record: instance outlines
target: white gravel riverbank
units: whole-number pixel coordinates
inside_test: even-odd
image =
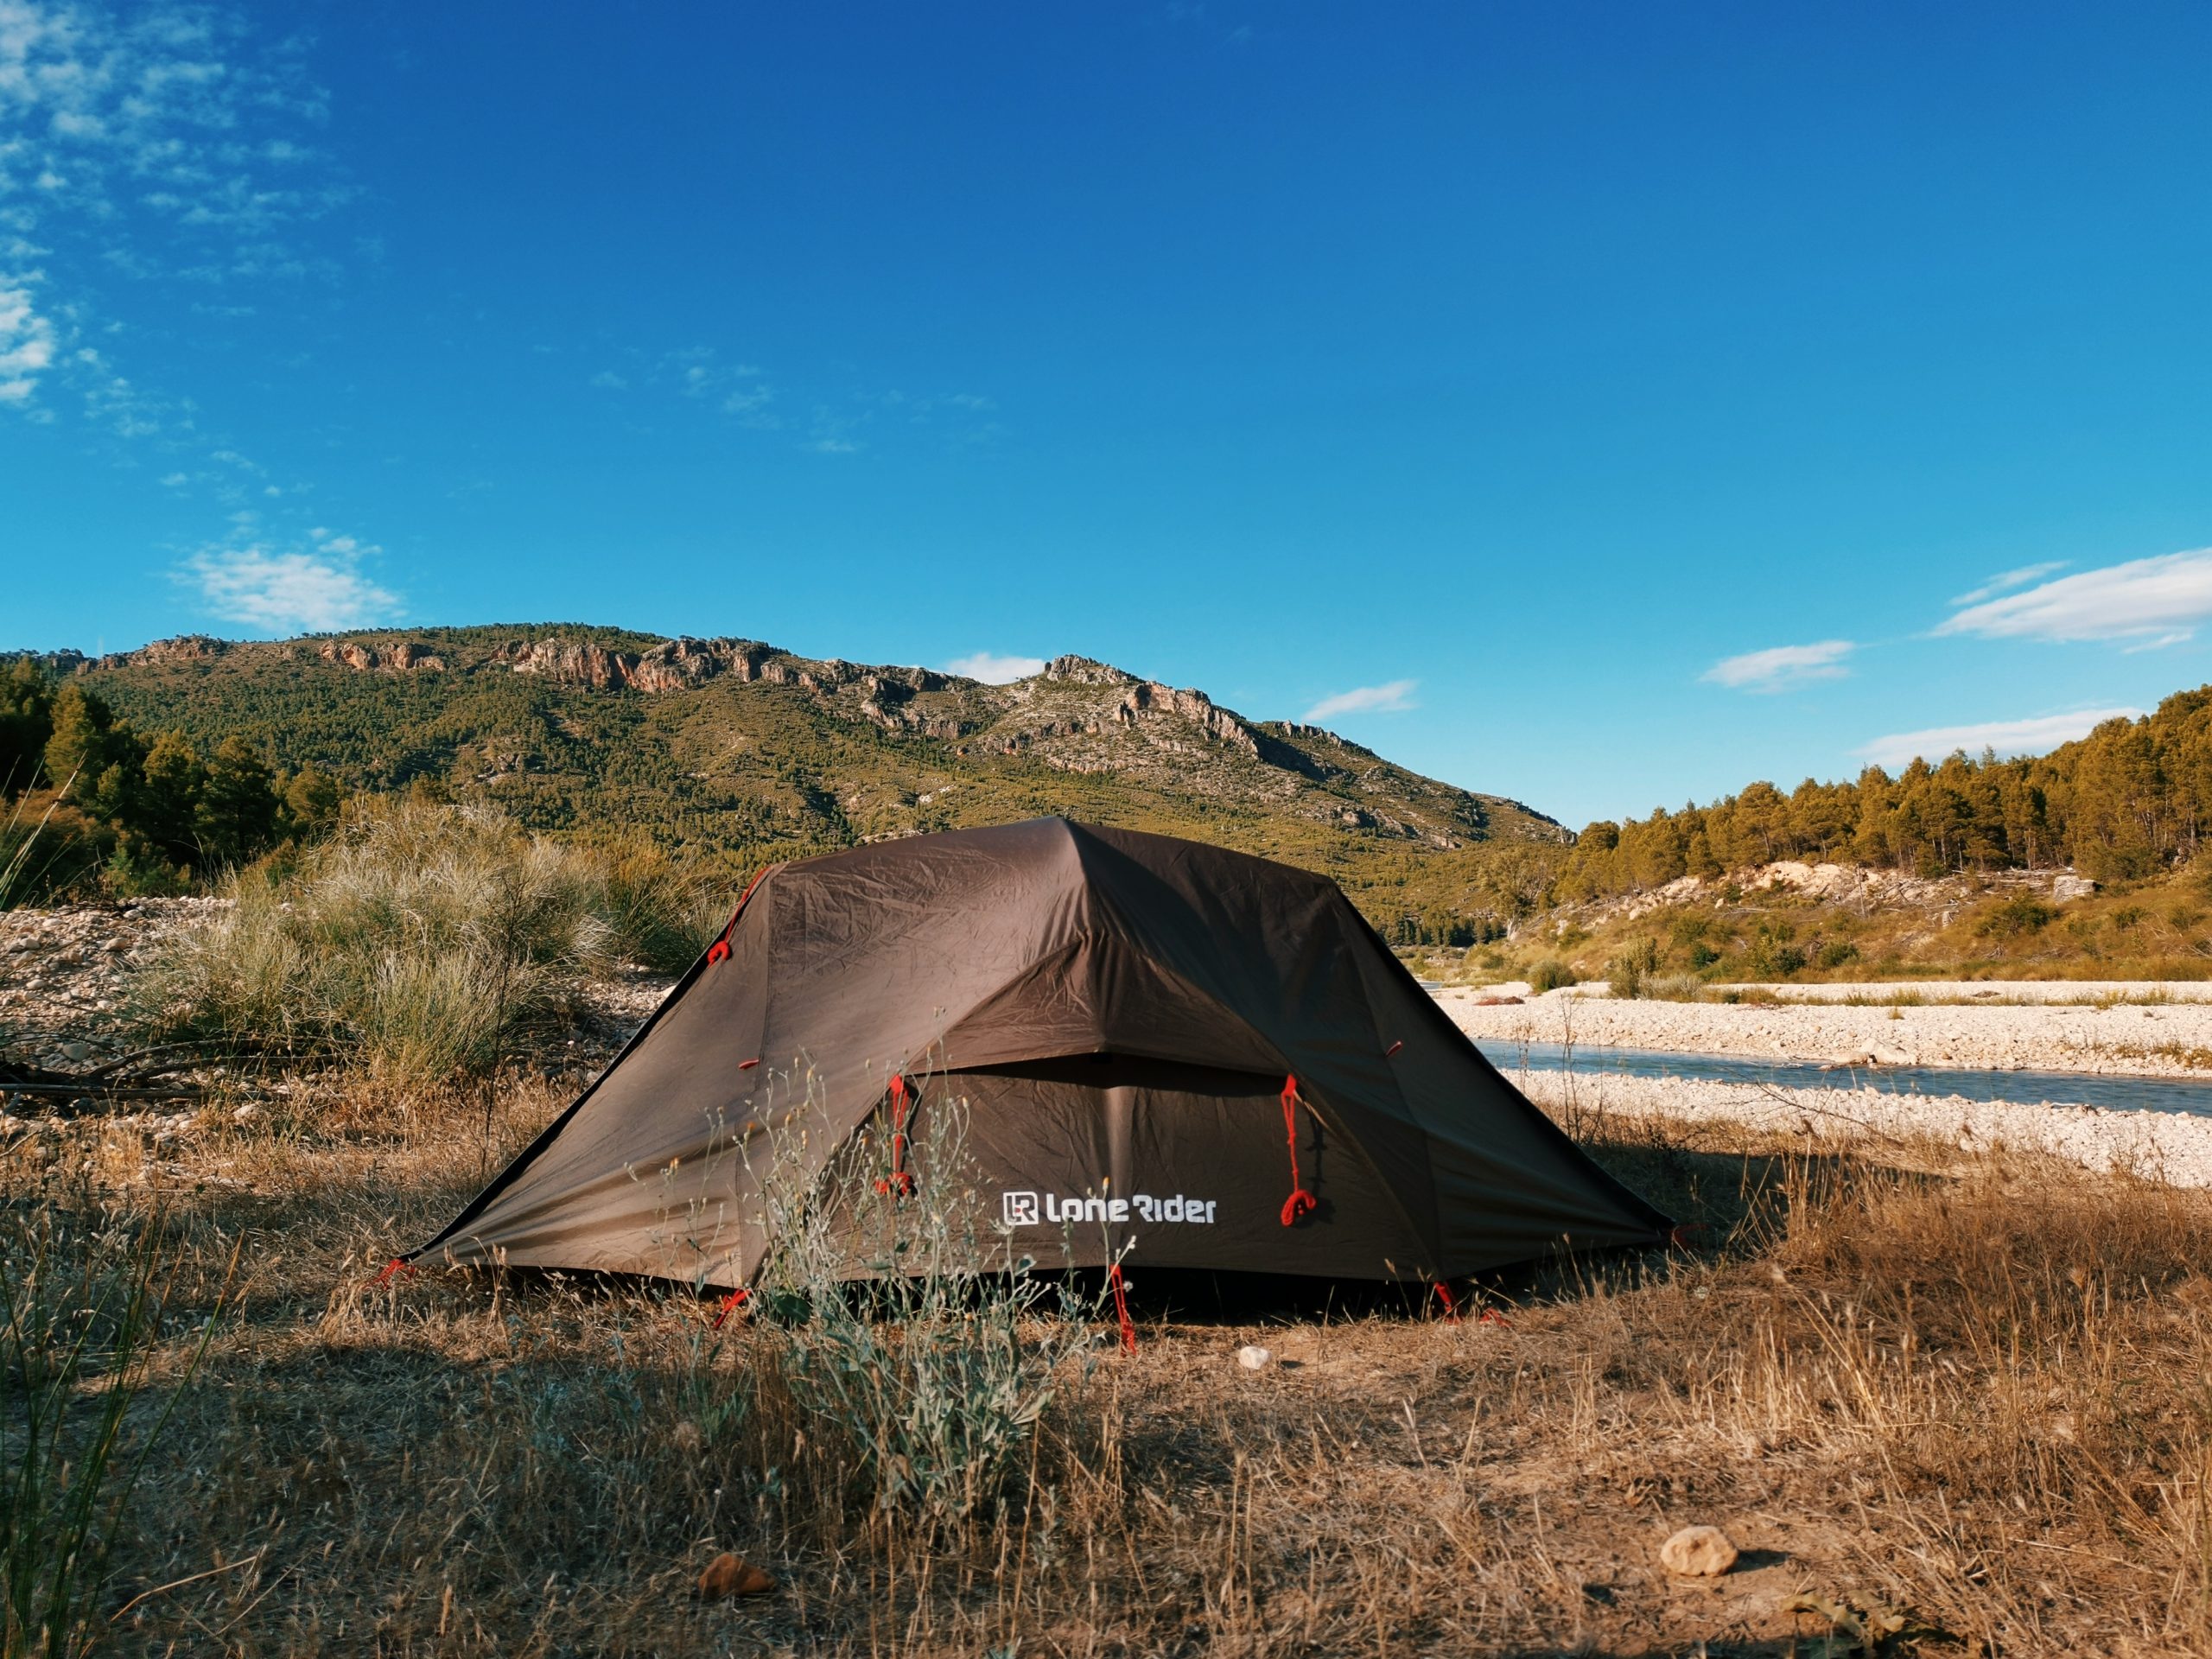
[[[1749,983],[1715,986],[1715,991],[1768,996],[1785,1001],[1876,1002],[1900,996],[1928,1002],[1951,1001],[1991,1005],[2118,1002],[2212,1003],[2212,980],[2162,981],[1917,981],[1878,982]]]
[[[1662,1116],[1678,1121],[1725,1122],[1830,1141],[1861,1137],[1937,1140],[1970,1152],[2023,1151],[2041,1154],[2099,1173],[2123,1173],[2177,1186],[2212,1187],[2212,1118],[2155,1111],[2113,1111],[1892,1093],[1879,1090],[1789,1090],[1659,1078],[1531,1071],[1508,1073],[1530,1097],[1571,1122],[1567,1108],[1570,1088],[1579,1112]]]
[[[1450,987],[1433,993],[1449,1016],[1471,1036],[1488,1039],[1700,1052],[1827,1063],[2212,1077],[2212,1002],[2082,1004],[1852,1006],[1834,1002],[1671,1002],[1556,992],[1520,1001],[1484,1006],[1479,999],[1519,988],[1505,986],[1484,990]],[[1880,996],[1891,987],[1857,987],[1862,995]]]

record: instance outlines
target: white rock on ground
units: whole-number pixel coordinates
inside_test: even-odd
[[[1681,1576],[1711,1577],[1726,1573],[1738,1559],[1738,1551],[1732,1541],[1718,1528],[1707,1524],[1681,1529],[1669,1537],[1660,1548],[1661,1560],[1669,1571]]]

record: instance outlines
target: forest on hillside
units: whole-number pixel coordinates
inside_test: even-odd
[[[1549,898],[1568,903],[1649,888],[1688,874],[1709,877],[1786,858],[1892,868],[1929,876],[1963,871],[2069,866],[2101,882],[2144,879],[2192,858],[2212,821],[2212,685],[2172,695],[2141,720],[2114,719],[2043,757],[2009,759],[1955,753],[1935,766],[1918,759],[1896,776],[1870,766],[1854,780],[1825,784],[1809,779],[1788,793],[1762,781],[1709,805],[1656,810],[1643,819],[1590,823],[1559,859]]]

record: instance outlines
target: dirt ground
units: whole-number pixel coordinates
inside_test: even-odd
[[[951,1529],[868,1512],[836,1465],[842,1454],[793,1402],[761,1400],[734,1440],[702,1437],[700,1425],[735,1372],[774,1369],[772,1327],[709,1331],[709,1308],[647,1289],[416,1274],[372,1288],[376,1265],[437,1223],[551,1103],[542,1089],[499,1103],[493,1124],[355,1101],[344,1131],[219,1128],[146,1179],[136,1141],[89,1122],[18,1141],[3,1168],[16,1204],[162,1205],[183,1250],[169,1285],[178,1313],[211,1303],[234,1249],[241,1275],[206,1363],[181,1393],[131,1510],[111,1602],[152,1592],[115,1630],[124,1651],[246,1653],[1846,1654],[1837,1620],[1888,1611],[1906,1634],[1878,1651],[2206,1653],[2211,1206],[2202,1196],[1988,1166],[1905,1166],[1762,1148],[1615,1143],[1607,1160],[1714,1229],[1703,1249],[1499,1281],[1488,1321],[1382,1296],[1331,1307],[1277,1287],[1219,1308],[1201,1287],[1135,1286],[1139,1349],[1122,1356],[1105,1324],[1090,1381],[1072,1378],[1041,1429],[1027,1482],[997,1512]],[[727,1548],[768,1567],[782,1588],[757,1600],[703,1606],[687,1590],[706,1560]],[[1716,1523],[1744,1553],[1725,1577],[1678,1580],[1656,1558],[1671,1530]],[[1258,1372],[1236,1362],[1245,1343],[1276,1357]]]

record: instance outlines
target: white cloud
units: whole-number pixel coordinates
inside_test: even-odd
[[[276,239],[288,226],[321,216],[353,194],[320,168],[321,153],[273,129],[322,118],[327,100],[302,78],[303,36],[290,34],[266,48],[253,40],[254,19],[237,10],[163,0],[130,9],[66,0],[0,0],[0,223],[10,234],[0,250],[0,402],[46,418],[35,398],[42,376],[58,376],[84,388],[89,417],[129,438],[174,429],[181,403],[146,393],[85,353],[64,354],[62,346],[97,327],[69,274],[93,263],[137,279],[310,274],[328,262],[301,259]],[[272,166],[285,169],[281,186],[264,177]]]
[[[1418,706],[1412,699],[1417,686],[1416,680],[1404,679],[1370,687],[1357,688],[1324,697],[1305,712],[1304,720],[1318,721],[1346,714],[1364,714],[1407,711]]]
[[[1936,763],[1957,750],[1978,756],[1986,747],[2001,755],[2039,754],[2084,735],[2100,723],[2115,718],[2140,718],[2144,711],[2130,707],[2086,709],[2019,720],[1931,728],[1878,737],[1853,752],[1859,757],[1891,769],[1907,765],[1917,756]]]
[[[1037,658],[981,652],[945,663],[945,672],[991,684],[1002,684],[1037,676],[1047,667],[1046,660]]]
[[[153,212],[171,242],[179,228],[263,233],[276,224],[319,214],[351,193],[312,174],[321,153],[288,135],[257,136],[272,123],[320,120],[327,112],[327,97],[302,79],[298,35],[262,50],[251,40],[252,19],[238,10],[170,3],[130,10],[60,0],[0,0],[0,115],[16,135],[0,148],[0,190],[28,185],[48,197],[47,208],[72,214],[99,230],[100,239],[129,236],[137,208]],[[272,165],[287,170],[283,185],[265,183],[258,172]]]
[[[11,278],[0,275],[0,404],[27,404],[36,387],[38,377],[52,365],[56,349],[56,333],[53,323],[35,308],[32,292],[36,273],[28,273]]]
[[[2049,561],[2022,567],[1992,576],[1974,590],[1954,598],[1950,602],[1953,606],[1967,606],[1986,600],[1997,594],[2036,581],[2066,568],[2067,561]]]
[[[613,390],[626,389],[629,384],[624,377],[612,371],[603,371],[592,376],[588,384],[596,388]]]
[[[1703,682],[1759,693],[1780,692],[1810,682],[1843,678],[1850,672],[1843,660],[1858,648],[1853,641],[1834,639],[1805,645],[1773,647],[1722,659],[1700,677]]]
[[[2212,615],[2212,549],[2202,549],[2125,563],[2069,576],[1966,607],[1934,630],[1939,635],[1969,633],[1986,638],[2018,638],[2059,641],[2131,641],[2143,650],[2176,643],[2192,638],[2196,625]]]
[[[196,588],[202,603],[214,616],[268,633],[327,631],[395,620],[400,613],[400,598],[362,575],[359,560],[379,550],[348,537],[331,537],[319,531],[310,546],[282,548],[256,538],[204,547],[184,560],[179,577]]]

